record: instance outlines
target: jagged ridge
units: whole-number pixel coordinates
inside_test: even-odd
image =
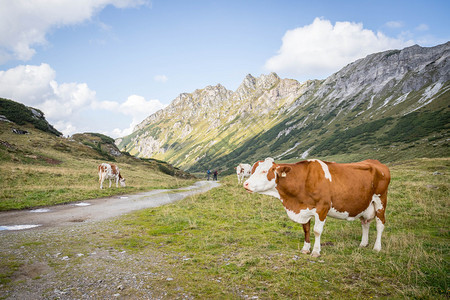
[[[176,165],[193,170],[200,170],[211,164],[225,168],[242,161],[253,161],[269,155],[279,159],[308,157],[308,155],[321,156],[357,151],[365,146],[379,147],[391,142],[392,132],[399,132],[399,124],[419,112],[423,122],[432,123],[427,130],[420,130],[419,138],[435,133],[447,135],[449,92],[450,63],[449,58],[450,42],[431,48],[424,48],[417,45],[400,50],[394,50],[373,54],[348,65],[325,80],[300,83],[291,79],[281,79],[274,73],[256,78],[249,74],[234,93],[221,85],[211,86],[189,93],[180,94],[168,107],[150,116],[137,126],[133,134],[116,141],[121,149],[125,149],[134,155],[168,160]]]

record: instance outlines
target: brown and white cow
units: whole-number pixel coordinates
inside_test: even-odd
[[[237,176],[238,178],[238,182],[239,184],[243,182],[244,178],[249,177],[251,174],[252,166],[248,164],[240,163],[236,168],[235,166]]]
[[[104,188],[103,187],[103,183],[105,179],[109,179],[109,188],[111,188],[111,181],[112,179],[116,183],[116,187],[118,187],[118,182],[123,187],[125,187],[125,179],[121,176],[119,168],[115,165],[113,164],[103,163],[98,166],[98,172],[100,185],[100,189]]]
[[[368,238],[370,222],[376,218],[377,237],[373,250],[381,251],[381,238],[385,222],[385,211],[387,203],[387,193],[390,180],[390,172],[388,167],[375,160],[367,160],[356,163],[341,164],[316,160],[303,161],[293,164],[276,164],[272,158],[268,158],[264,161],[260,161],[254,164],[251,177],[244,184],[244,188],[248,191],[273,196],[281,200],[290,219],[303,225],[305,241],[301,252],[305,254],[310,253],[310,221],[313,216],[315,220],[314,227],[315,242],[311,256],[320,256],[320,239],[327,216],[350,221],[360,218],[362,226],[362,238],[360,246],[364,247],[368,245]]]

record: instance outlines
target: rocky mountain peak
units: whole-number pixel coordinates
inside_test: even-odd
[[[422,118],[430,120],[440,128],[448,123],[448,93],[450,89],[450,42],[430,49],[415,45],[401,50],[391,50],[373,54],[350,64],[324,80],[315,80],[302,83],[292,79],[282,79],[275,73],[255,77],[248,73],[234,93],[219,84],[181,94],[166,108],[152,115],[135,128],[135,133],[121,140],[120,147],[125,147],[134,155],[168,160],[178,166],[199,168],[211,162],[233,164],[242,161],[254,161],[266,155],[282,158],[316,156],[348,150],[347,140],[357,137],[355,144],[368,142],[372,145],[384,140],[388,144],[390,136],[387,131],[396,126],[410,122],[408,114],[419,111],[428,111]]]
[[[264,74],[259,77],[256,81],[256,85],[259,89],[263,89],[266,90],[271,88],[280,82],[281,79],[280,78],[276,73],[273,72],[265,76]]]
[[[248,74],[244,79],[243,81],[236,91],[236,92],[242,100],[243,97],[244,98],[250,94],[256,89],[256,78],[255,78],[250,74]]]

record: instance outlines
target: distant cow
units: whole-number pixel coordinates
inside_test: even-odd
[[[123,187],[125,187],[125,179],[121,176],[119,168],[115,165],[113,164],[103,163],[98,166],[99,181],[100,183],[100,189],[104,188],[103,187],[103,183],[105,179],[109,179],[109,189],[111,186],[111,181],[112,179],[116,183],[116,187],[118,187],[118,182]]]
[[[384,228],[388,186],[390,182],[390,172],[388,167],[375,160],[367,160],[356,163],[342,164],[313,160],[303,161],[293,164],[275,164],[273,158],[268,158],[264,161],[260,161],[254,164],[251,177],[244,183],[244,188],[249,191],[273,196],[281,200],[290,219],[303,225],[305,241],[301,252],[305,254],[310,253],[310,218],[315,217],[314,229],[315,241],[311,256],[320,256],[320,239],[327,216],[350,221],[360,218],[362,226],[362,238],[360,246],[364,247],[368,245],[368,238],[370,222],[375,218],[377,233],[376,241],[373,250],[381,251],[381,238]]]
[[[249,177],[251,174],[252,166],[248,164],[244,164],[242,163],[235,167],[238,179],[238,184],[242,183],[244,178]]]

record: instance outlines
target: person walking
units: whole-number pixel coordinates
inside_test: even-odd
[[[217,181],[217,178],[218,172],[216,169],[213,174],[213,180]]]
[[[209,181],[210,180],[211,170],[208,169],[207,172],[207,180]]]

